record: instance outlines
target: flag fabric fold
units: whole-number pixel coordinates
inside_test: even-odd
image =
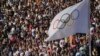
[[[56,15],[52,21],[49,28],[48,32],[48,36],[50,36],[44,41],[48,41],[55,40],[67,37],[76,33],[88,33],[89,29],[89,0],[84,0],[76,4],[65,9]]]

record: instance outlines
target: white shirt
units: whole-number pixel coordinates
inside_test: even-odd
[[[94,30],[94,27],[92,27],[91,26],[90,31],[91,36],[93,33],[92,31]]]
[[[39,47],[41,50],[43,46],[41,45],[39,45]]]
[[[34,31],[35,33],[35,29],[32,29],[31,33],[32,31],[32,36],[35,36]]]
[[[96,10],[100,10],[100,6],[99,4],[96,8]]]
[[[31,52],[32,52],[32,49],[30,47],[28,51]]]
[[[13,53],[14,56],[18,56],[19,52],[20,51],[15,51],[17,52]]]
[[[45,52],[44,56],[48,56],[47,52],[46,54]]]
[[[77,52],[75,56],[81,56],[81,53],[79,52]]]
[[[12,29],[11,27],[11,33],[13,34],[15,30],[14,26]]]
[[[25,51],[25,56],[29,56],[29,51]]]
[[[60,47],[63,47],[65,42],[64,40],[60,40],[60,44],[59,42]]]
[[[39,36],[37,33],[35,38],[37,38],[35,39],[39,38]]]
[[[24,53],[22,52],[21,51],[20,56],[24,56]]]

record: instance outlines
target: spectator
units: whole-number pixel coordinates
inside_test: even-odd
[[[3,19],[2,23],[1,20],[0,23],[0,56],[81,56],[83,55],[88,56],[88,52],[86,52],[88,49],[88,40],[87,36],[83,35],[86,37],[80,36],[83,34],[79,33],[79,36],[75,35],[74,35],[72,39],[68,38],[66,43],[64,39],[48,42],[49,43],[44,43],[44,40],[48,35],[47,31],[54,16],[62,10],[81,1],[83,0],[80,0],[46,0],[0,0],[0,3],[3,3],[0,6],[1,9],[0,14],[0,19]],[[100,13],[100,1],[98,0],[91,0],[91,15],[90,19],[91,23],[90,33],[92,38],[92,47],[96,46],[93,49],[93,50],[92,54],[98,56],[99,56],[100,48],[99,43],[100,45],[100,21],[99,17]]]

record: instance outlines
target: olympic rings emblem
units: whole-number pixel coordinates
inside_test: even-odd
[[[75,9],[74,12],[73,10],[71,14],[66,13],[61,16],[61,18],[56,20],[53,25],[53,29],[63,29],[67,24],[67,26],[71,26],[74,22],[76,20],[79,18],[79,10]],[[62,23],[62,26],[59,24]],[[59,28],[59,26],[60,26],[60,27]]]

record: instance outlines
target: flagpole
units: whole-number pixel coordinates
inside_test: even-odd
[[[88,38],[88,44],[89,44],[89,56],[92,56],[92,50],[91,50],[91,41],[92,41],[92,38],[90,32],[89,33],[88,35],[89,38]],[[90,30],[89,30],[90,31]]]
[[[92,39],[90,33],[89,35],[89,56],[92,56],[91,44]]]
[[[89,41],[88,39],[89,45],[89,56],[92,56],[91,44],[92,38],[90,32],[91,32],[90,29],[91,25],[90,18],[91,11],[90,6],[90,0],[88,1],[89,3],[88,2],[89,6],[89,9],[88,7],[89,11],[89,31],[88,36],[89,34]]]

